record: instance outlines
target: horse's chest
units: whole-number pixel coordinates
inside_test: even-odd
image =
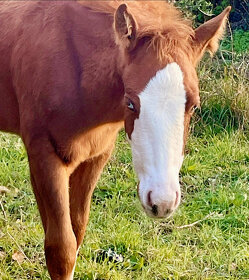
[[[114,144],[118,131],[123,127],[123,122],[119,122],[115,123],[111,123],[99,126],[88,131],[79,136],[72,142],[71,149],[73,159],[77,162],[81,162],[88,159],[95,157],[103,153],[109,149]]]

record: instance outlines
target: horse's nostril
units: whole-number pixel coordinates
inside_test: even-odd
[[[152,203],[151,196],[152,191],[149,191],[148,194],[148,198],[147,196],[148,201],[148,205],[151,207],[152,207]]]
[[[147,196],[147,201],[145,201],[144,206],[145,210],[147,211],[155,217],[167,217],[171,214],[172,214],[179,204],[180,198],[180,193],[179,191],[171,192],[169,192],[168,196],[166,193],[165,195],[160,197],[159,193],[152,191],[148,191]]]
[[[158,206],[157,205],[153,205],[152,208],[152,212],[156,217],[158,214]]]

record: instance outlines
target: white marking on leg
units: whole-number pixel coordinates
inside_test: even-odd
[[[77,258],[79,250],[79,248],[78,248],[76,253],[76,257],[75,262],[73,269],[69,278],[69,280],[73,280],[75,268],[76,266]]]

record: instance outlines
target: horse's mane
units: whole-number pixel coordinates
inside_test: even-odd
[[[97,12],[105,13],[113,16],[116,10],[121,3],[125,3],[128,7],[128,9],[136,19],[138,26],[137,34],[138,38],[149,37],[150,39],[150,44],[157,52],[159,59],[162,60],[170,54],[173,54],[182,50],[186,53],[190,53],[190,42],[194,35],[194,32],[189,21],[183,18],[182,13],[175,7],[171,4],[164,1],[143,1],[139,0],[135,1],[123,1],[119,0],[113,1],[91,1],[84,1],[79,3],[86,6]]]

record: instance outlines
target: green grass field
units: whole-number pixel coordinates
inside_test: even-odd
[[[137,181],[131,164],[131,152],[123,131],[119,135],[115,151],[100,180],[93,196],[90,219],[84,243],[80,249],[74,279],[91,280],[122,280],[133,279],[137,280],[190,279],[249,279],[249,118],[248,54],[244,53],[235,57],[224,51],[214,60],[207,59],[198,67],[201,85],[202,109],[197,112],[192,122],[191,132],[186,150],[186,156],[181,170],[182,202],[178,211],[168,220],[152,220],[143,213],[136,192]],[[7,187],[9,192],[0,194],[0,279],[48,279],[43,250],[43,232],[35,200],[30,183],[26,152],[20,139],[13,135],[0,133],[0,185]]]

